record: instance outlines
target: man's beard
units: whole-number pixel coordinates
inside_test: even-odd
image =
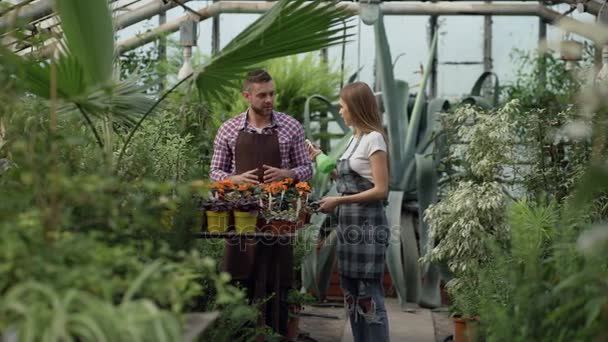
[[[258,115],[266,116],[271,114],[273,108],[271,107],[267,109],[263,107],[259,107],[251,105],[251,107],[252,111],[256,113]]]

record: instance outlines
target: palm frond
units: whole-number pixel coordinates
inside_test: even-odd
[[[344,34],[345,30],[353,26],[347,26],[348,20],[352,14],[345,9],[336,6],[337,2],[333,1],[326,2],[318,0],[306,4],[304,0],[291,1],[287,0],[281,0],[266,13],[238,35],[217,55],[212,58],[196,75],[196,84],[202,97],[208,99],[218,99],[227,94],[230,88],[238,88],[243,74],[262,62],[271,59],[301,53],[313,51],[343,43],[352,34]]]
[[[47,61],[37,61],[20,57],[7,50],[3,50],[0,56],[0,61],[4,67],[10,67],[9,71],[21,81],[21,86],[29,92],[49,100],[50,97],[51,64]],[[57,91],[58,97],[62,100],[67,101],[71,98],[78,96],[84,90],[84,77],[81,66],[73,56],[69,55],[63,55],[58,58],[56,65],[57,67]]]
[[[126,127],[132,127],[155,105],[156,100],[145,93],[145,87],[141,85],[134,79],[127,79],[113,85],[102,87],[92,91],[85,97],[78,99],[73,99],[72,103],[89,113],[94,117],[101,118],[111,113],[114,121]]]
[[[114,32],[111,12],[107,0],[55,0],[56,7],[61,20],[61,26],[69,51],[82,66],[86,79],[87,85],[100,84],[106,83],[112,76],[113,72],[114,52]]]

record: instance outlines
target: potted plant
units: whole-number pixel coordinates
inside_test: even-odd
[[[295,289],[289,291],[287,298],[287,303],[289,307],[288,316],[288,320],[287,333],[286,337],[288,341],[296,341],[299,334],[299,324],[300,312],[304,309],[304,305],[309,305],[315,302],[315,298],[310,294],[305,292],[301,292]]]
[[[295,224],[297,221],[297,216],[295,216],[295,210],[291,210],[292,206],[291,197],[293,197],[293,192],[289,191],[294,179],[285,179],[285,180],[268,184],[263,184],[262,202],[264,206],[261,214],[263,223],[259,230],[263,232],[269,232],[275,234],[283,234],[295,231]]]
[[[223,232],[227,231],[230,221],[230,216],[232,209],[232,203],[227,199],[231,193],[235,191],[236,187],[233,183],[227,180],[216,182],[209,185],[210,193],[209,199],[203,202],[202,207],[207,217],[207,230],[210,232]]]
[[[306,222],[309,211],[307,204],[310,191],[310,187],[307,182],[294,183],[293,179],[286,179],[279,182],[263,185],[262,202],[264,205],[261,216],[266,223],[259,229],[262,231],[271,232],[275,234],[279,234],[292,233]]]
[[[294,233],[298,227],[298,215],[293,208],[282,210],[276,210],[270,209],[264,210],[262,214],[265,222],[260,228],[260,231],[265,232],[276,234],[287,234]]]
[[[296,201],[296,209],[298,212],[298,226],[301,227],[310,222],[311,213],[315,210],[310,205],[311,202],[309,196],[310,198],[311,186],[306,182],[300,182],[295,185],[295,188],[299,195]]]
[[[207,219],[207,228],[208,232],[217,233],[226,232],[228,228],[230,220],[230,214],[232,210],[232,204],[225,200],[221,199],[212,198],[203,202],[202,207],[206,215]]]
[[[479,288],[479,273],[475,270],[460,273],[456,279],[448,283],[447,291],[452,299],[451,310],[453,314],[454,330],[455,341],[464,342],[474,342],[477,340],[479,324],[479,313],[481,300]]]
[[[446,265],[453,277],[446,285],[453,304],[452,308],[457,334],[457,341],[468,341],[475,337],[471,336],[463,331],[465,325],[479,321],[479,309],[481,298],[479,294],[480,274],[485,267],[492,267],[493,257],[492,249],[506,246],[509,239],[509,229],[506,223],[506,207],[509,199],[500,181],[505,175],[504,167],[514,160],[512,147],[516,140],[509,120],[512,110],[508,105],[503,108],[490,114],[480,112],[471,107],[463,107],[454,114],[445,115],[444,130],[450,146],[456,146],[456,141],[466,141],[465,146],[452,147],[443,161],[446,172],[442,200],[430,206],[424,213],[424,219],[429,227],[429,236],[426,255],[421,259],[425,263],[434,263]]]
[[[252,197],[248,198],[242,198],[236,199],[233,203],[234,225],[236,233],[252,233],[256,231],[259,210],[261,209],[260,202],[256,199]]]

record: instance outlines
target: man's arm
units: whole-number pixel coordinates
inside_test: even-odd
[[[227,129],[226,125],[222,125],[217,134],[214,141],[214,151],[210,167],[210,179],[214,181],[219,181],[225,179],[231,175],[232,157],[233,159],[232,151],[228,145],[227,136]]]
[[[305,181],[309,180],[312,176],[312,163],[309,156],[305,142],[305,133],[304,129],[301,124],[298,124],[298,128],[293,140],[294,144],[290,150],[290,158],[293,162],[294,167],[290,170],[295,174],[295,178],[299,181]]]

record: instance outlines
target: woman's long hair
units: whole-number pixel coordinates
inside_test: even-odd
[[[345,103],[352,118],[356,135],[365,134],[374,131],[381,133],[388,146],[388,140],[383,126],[382,117],[379,111],[377,101],[372,91],[366,83],[362,82],[355,82],[345,86],[340,93],[341,100]]]
[[[346,105],[353,121],[353,125],[355,129],[355,134],[359,135],[368,133],[374,131],[381,133],[388,148],[388,139],[384,129],[382,117],[379,110],[376,98],[368,85],[363,82],[355,82],[345,86],[340,93],[340,98]]]

